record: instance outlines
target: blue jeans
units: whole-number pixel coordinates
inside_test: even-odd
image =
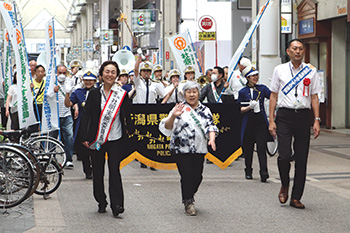
[[[64,145],[64,149],[66,154],[67,161],[73,162],[73,152],[74,148],[73,135],[73,120],[71,116],[66,116],[68,117],[60,117],[60,124],[61,140]],[[56,139],[58,135],[58,131],[54,131],[50,136],[56,137]]]

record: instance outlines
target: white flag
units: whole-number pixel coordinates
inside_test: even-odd
[[[29,68],[26,50],[21,25],[17,25],[16,19],[15,17],[14,8],[12,4],[0,1],[0,11],[2,15],[7,29],[9,33],[9,37],[15,53],[16,62],[17,78],[17,83],[18,113],[20,128],[27,127],[36,123],[36,121],[33,109],[33,97],[30,88],[30,81]]]
[[[57,94],[54,93],[54,88],[56,80],[55,69],[56,68],[55,61],[55,38],[54,23],[53,19],[47,23],[45,27],[46,43],[45,49],[46,55],[46,64],[47,70],[46,75],[46,79],[44,91],[42,113],[42,120],[41,131],[47,131],[53,130],[59,128],[58,120],[57,101]]]
[[[177,66],[181,73],[182,74],[180,78],[181,80],[183,77],[184,71],[186,66],[191,65],[195,67],[195,77],[197,78],[201,75],[198,67],[198,63],[196,61],[196,55],[194,50],[188,37],[188,32],[184,32],[167,39],[169,43],[169,44],[175,58],[177,65]]]

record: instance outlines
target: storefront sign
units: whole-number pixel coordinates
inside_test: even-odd
[[[216,32],[199,32],[199,40],[216,40]]]
[[[314,33],[314,18],[309,18],[311,19],[300,20],[299,23],[299,35],[302,35]]]
[[[292,15],[290,14],[281,14],[281,33],[286,33],[284,34],[291,33],[292,33]]]

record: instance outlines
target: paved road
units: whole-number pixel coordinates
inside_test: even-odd
[[[152,171],[148,169],[140,169],[138,162],[133,162],[122,169],[122,173],[125,196],[125,213],[118,218],[113,218],[110,208],[105,214],[97,214],[97,206],[92,195],[92,181],[84,179],[80,164],[76,161],[74,170],[65,170],[64,180],[58,191],[48,200],[44,200],[38,195],[18,207],[5,211],[1,210],[0,219],[0,232],[94,232],[157,232],[295,232],[350,232],[350,137],[342,134],[322,132],[320,138],[312,141],[305,192],[302,201],[306,206],[305,210],[294,209],[288,205],[280,205],[277,197],[280,186],[275,158],[268,158],[270,177],[268,183],[261,183],[258,176],[257,157],[254,157],[254,163],[253,180],[244,180],[244,160],[235,161],[231,167],[223,170],[211,164],[205,164],[203,182],[196,196],[196,206],[198,210],[198,216],[194,217],[185,216],[181,200],[179,178],[177,171]]]

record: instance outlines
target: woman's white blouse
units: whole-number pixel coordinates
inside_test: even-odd
[[[191,121],[184,121],[181,115],[175,119],[173,126],[171,130],[165,128],[165,123],[172,114],[173,110],[171,110],[167,118],[162,119],[159,125],[159,130],[166,136],[170,136],[170,152],[176,154],[204,154],[208,153],[207,144],[209,137],[209,132],[216,132],[218,135],[218,129],[213,122],[213,117],[211,112],[209,108],[200,103],[195,110],[194,110],[198,116],[205,133],[205,141],[203,138],[195,128],[196,127],[195,123]]]

